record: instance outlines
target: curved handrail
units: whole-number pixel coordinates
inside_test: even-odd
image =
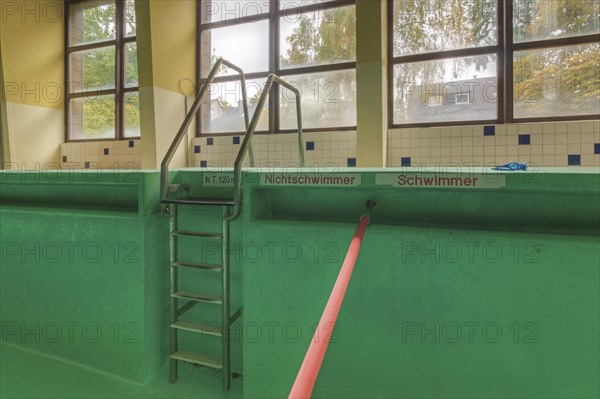
[[[232,221],[239,217],[241,210],[241,171],[244,158],[252,139],[259,121],[261,113],[273,84],[275,82],[286,88],[295,94],[297,116],[299,153],[300,167],[304,167],[304,155],[302,135],[302,117],[301,110],[300,93],[298,89],[274,74],[269,74],[265,87],[260,97],[255,111],[237,156],[234,166],[234,200],[233,211],[227,215],[226,220]]]
[[[242,96],[244,112],[245,124],[246,129],[249,130],[249,117],[247,96],[245,75],[241,68],[219,57],[211,70],[192,106],[188,112],[181,126],[163,160],[161,164],[161,194],[162,210],[164,214],[169,214],[168,207],[164,202],[168,200],[169,186],[169,165],[196,114],[201,106],[202,100],[209,86],[214,80],[219,70],[222,65],[232,69],[240,74]],[[250,149],[249,153],[250,161],[250,165],[254,165],[252,149],[250,143]]]

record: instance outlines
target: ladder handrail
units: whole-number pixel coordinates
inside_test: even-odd
[[[247,96],[245,75],[242,69],[222,58],[218,58],[205,81],[196,98],[192,106],[188,112],[181,126],[163,160],[161,164],[161,202],[168,200],[169,186],[169,165],[183,139],[186,135],[188,129],[201,106],[202,100],[209,86],[214,80],[219,70],[222,65],[232,69],[237,72],[240,76],[242,96],[244,112],[245,124],[247,130],[249,127],[249,117]],[[250,157],[250,165],[254,166],[253,153],[250,145],[249,157]],[[163,212],[168,213],[166,209],[166,204],[163,203]]]
[[[304,152],[302,136],[302,125],[301,100],[299,90],[295,87],[274,74],[270,74],[267,79],[264,89],[260,97],[255,111],[235,161],[234,168],[234,200],[233,211],[227,215],[227,220],[232,221],[239,217],[241,210],[241,193],[242,185],[241,178],[242,164],[249,147],[259,121],[261,113],[273,84],[277,83],[294,93],[296,100],[296,105],[298,130],[299,157],[300,167],[304,167]]]

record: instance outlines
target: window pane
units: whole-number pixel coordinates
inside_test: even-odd
[[[600,3],[596,0],[514,0],[513,12],[514,42],[521,42],[550,39],[598,33],[600,29]]]
[[[135,0],[127,0],[125,4],[125,37],[136,36],[136,15]]]
[[[86,139],[111,139],[115,137],[115,104],[114,95],[98,96],[78,98],[73,99],[70,103],[71,113],[71,139],[77,140]]]
[[[284,77],[284,79],[300,89],[302,106],[303,128],[351,127],[356,125],[356,70],[346,70],[341,71],[317,73]],[[297,129],[296,106],[295,95],[290,91],[282,87],[280,98],[280,129]]]
[[[140,121],[139,98],[139,92],[132,92],[130,93],[125,93],[124,99],[124,103],[125,127],[124,136],[128,138],[140,137]]]
[[[125,55],[125,87],[138,87],[138,73],[137,50],[137,43],[128,43],[124,45]]]
[[[586,44],[584,45],[516,52],[514,56],[514,118],[564,116],[595,114],[600,113],[600,55],[600,44]]]
[[[497,0],[456,0],[452,1],[426,0],[395,0],[393,15],[393,36],[394,56],[401,56],[465,48],[479,47],[497,44]]]
[[[269,1],[262,0],[258,1],[252,1],[240,0],[236,1],[228,0],[205,0],[199,5],[201,8],[201,23],[205,23],[216,22],[235,19],[241,22],[249,22],[256,21],[256,15],[269,13]]]
[[[497,118],[497,97],[496,56],[491,54],[479,56],[439,60],[395,65],[394,70],[394,124],[404,124],[479,120],[491,120]]]
[[[215,29],[203,32],[201,45],[203,66],[202,75],[204,77],[208,76],[210,69],[208,65],[212,68],[218,58],[221,57],[243,69],[244,73],[260,72],[268,70],[268,63],[269,57],[268,55],[269,21],[259,21],[261,22],[242,24],[223,28]],[[236,73],[224,67],[218,75],[232,75]]]
[[[97,49],[72,53],[70,58],[71,66],[71,79],[72,91],[76,92],[97,90],[104,89],[111,89],[115,87],[115,47],[107,47]]]
[[[280,6],[280,10],[291,10],[295,8],[309,6],[322,3],[329,3],[337,1],[335,0],[279,0]]]
[[[105,40],[115,39],[116,17],[115,1],[107,1],[97,0],[99,1],[83,2],[70,6],[70,45],[76,45],[90,43]]]
[[[221,133],[246,132],[241,90],[241,83],[237,81],[212,84],[201,111],[203,120],[202,129],[203,134]],[[266,79],[246,81],[246,88],[248,97],[249,119],[253,117],[259,98],[263,91]],[[268,101],[262,111],[256,131],[268,131]]]
[[[356,20],[355,7],[351,6],[306,13],[280,18],[280,44],[281,68],[320,65],[351,61],[356,60]]]

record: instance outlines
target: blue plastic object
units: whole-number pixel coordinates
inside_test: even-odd
[[[506,171],[523,171],[527,170],[527,166],[528,165],[515,162],[511,162],[501,166],[497,166],[492,168],[493,170]]]

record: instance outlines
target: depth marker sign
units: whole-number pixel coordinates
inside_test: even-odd
[[[203,186],[208,187],[233,187],[234,179],[234,174],[230,172],[229,173],[225,172],[205,173],[202,175]]]

